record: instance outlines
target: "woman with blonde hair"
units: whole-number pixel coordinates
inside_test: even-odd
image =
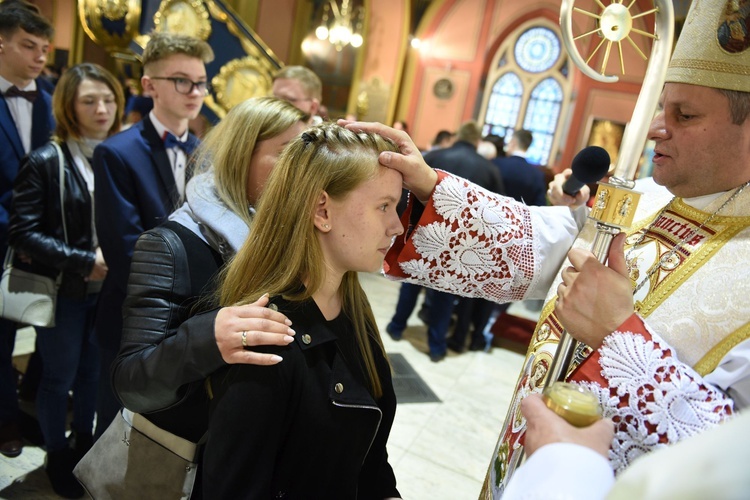
[[[199,173],[190,180],[186,189],[186,203],[172,214],[168,222],[141,235],[135,247],[128,284],[128,292],[123,311],[123,334],[120,351],[113,365],[112,378],[116,394],[127,410],[141,413],[160,428],[197,443],[207,429],[208,405],[202,382],[208,375],[229,363],[277,363],[282,359],[246,349],[254,345],[265,344],[287,345],[293,334],[286,317],[266,308],[267,299],[263,298],[245,307],[216,310],[213,300],[217,273],[246,240],[255,215],[255,205],[278,155],[286,144],[305,129],[308,117],[289,103],[273,98],[253,98],[236,105],[219,124],[208,133],[195,155]]]
[[[250,304],[269,293],[272,305],[292,320],[297,334],[290,345],[265,347],[262,351],[284,357],[284,362],[271,366],[233,365],[209,378],[213,395],[209,435],[204,458],[204,496],[208,498],[399,498],[394,474],[387,460],[386,444],[393,420],[396,403],[388,363],[369,302],[358,281],[357,272],[378,272],[393,238],[404,232],[395,209],[401,194],[401,174],[378,165],[378,153],[398,150],[392,143],[376,135],[356,134],[330,123],[311,128],[289,144],[268,180],[249,239],[226,269],[220,296],[221,305]]]
[[[52,98],[53,113],[56,121],[55,136],[50,143],[30,153],[23,161],[14,185],[9,234],[10,245],[33,272],[53,277],[61,275],[54,326],[49,328],[36,327],[36,346],[42,361],[42,377],[37,395],[36,408],[47,452],[46,471],[55,492],[66,498],[83,497],[84,491],[72,475],[73,466],[91,445],[99,370],[98,354],[93,337],[93,321],[98,295],[107,272],[93,224],[94,177],[91,162],[94,147],[120,129],[124,100],[119,81],[105,69],[95,64],[84,63],[72,67],[60,78]],[[73,420],[71,426],[76,450],[70,449],[66,435],[69,390],[73,391]],[[64,171],[64,196],[60,201],[60,160]]]

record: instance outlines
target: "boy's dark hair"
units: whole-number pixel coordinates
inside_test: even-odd
[[[41,15],[38,7],[22,0],[6,0],[0,4],[0,36],[7,37],[12,37],[19,28],[33,35],[50,40],[54,34],[54,29],[49,21]]]
[[[451,138],[455,135],[454,133],[447,130],[440,130],[436,135],[434,140],[432,144],[434,145],[438,145],[444,141]]]
[[[530,146],[533,140],[533,135],[531,131],[523,129],[518,130],[514,131],[513,136],[515,138],[518,145],[521,150],[526,151]]]

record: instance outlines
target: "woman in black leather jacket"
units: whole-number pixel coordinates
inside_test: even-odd
[[[206,171],[193,177],[186,187],[186,203],[171,216],[168,222],[141,235],[134,249],[124,310],[121,348],[112,370],[113,388],[126,409],[140,413],[160,427],[196,443],[207,430],[208,402],[202,383],[208,375],[229,363],[274,363],[280,360],[243,349],[242,335],[245,331],[245,344],[286,344],[292,340],[285,316],[266,308],[265,298],[252,305],[216,311],[213,299],[215,280],[220,269],[244,243],[255,213],[254,206],[276,158],[287,142],[304,130],[307,116],[289,103],[273,98],[253,98],[236,105],[205,138],[194,161]],[[262,321],[273,320],[264,328]]]
[[[57,124],[52,142],[32,152],[23,160],[14,185],[8,243],[15,250],[17,265],[28,267],[34,272],[52,277],[63,275],[57,298],[55,326],[50,328],[36,327],[37,345],[44,369],[35,405],[47,452],[46,471],[56,493],[68,498],[78,498],[85,492],[72,475],[73,466],[91,444],[99,372],[97,350],[93,343],[93,319],[98,294],[107,269],[97,242],[93,224],[93,173],[90,162],[94,146],[119,130],[124,101],[120,83],[103,68],[94,64],[84,63],[68,69],[58,83],[52,99],[54,117]],[[76,450],[70,449],[65,434],[69,392],[72,388],[74,395],[72,430],[75,436]],[[59,193],[60,178],[58,150],[55,145],[60,147],[64,164],[64,200],[61,204]],[[67,239],[61,224],[64,216]]]

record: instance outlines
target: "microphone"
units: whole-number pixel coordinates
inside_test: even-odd
[[[606,150],[597,146],[588,146],[580,151],[574,158],[571,166],[572,174],[563,184],[562,189],[564,193],[574,197],[585,184],[598,181],[607,173],[610,165],[610,157]]]

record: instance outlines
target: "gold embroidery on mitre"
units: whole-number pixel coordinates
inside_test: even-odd
[[[750,338],[750,322],[749,322],[728,335],[713,347],[697,362],[693,368],[697,372],[703,377],[715,370],[722,359],[735,347],[740,343]]]
[[[699,229],[700,224],[711,215],[691,207],[684,203],[682,199],[676,199],[669,210],[664,213],[662,219],[652,226],[638,248],[642,248],[649,244],[656,244],[659,250],[655,261],[645,263],[640,269],[640,275],[644,276],[648,269],[655,263],[661,268],[651,276],[646,296],[635,304],[636,309],[643,317],[647,317],[729,241],[742,230],[750,225],[750,217],[714,216],[710,223]],[[674,255],[658,265],[657,260],[666,255],[686,235],[695,231]],[[643,231],[650,221],[643,223],[635,231]]]

